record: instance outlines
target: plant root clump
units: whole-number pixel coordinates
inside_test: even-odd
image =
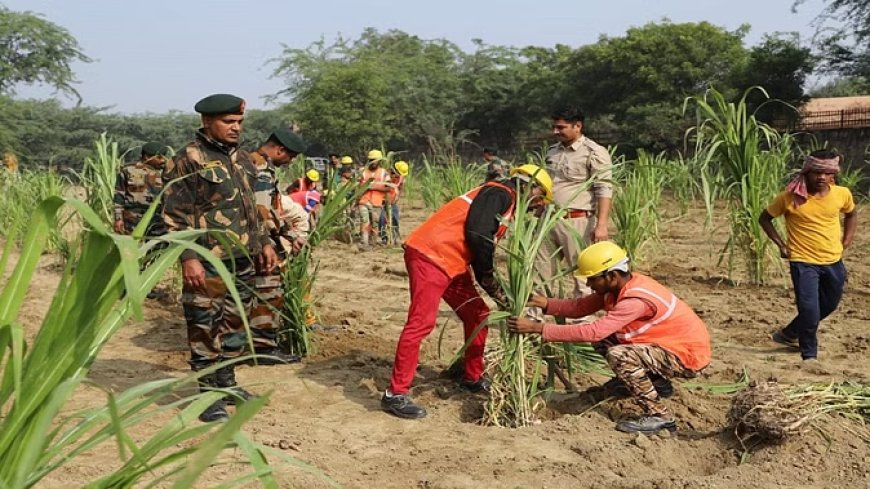
[[[727,417],[728,425],[734,429],[736,434],[744,439],[753,438],[762,443],[779,444],[784,443],[789,437],[799,433],[801,429],[810,418],[806,404],[796,399],[790,398],[776,380],[771,379],[763,382],[753,382],[745,389],[734,396]]]

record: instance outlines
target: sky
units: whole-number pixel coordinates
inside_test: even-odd
[[[76,85],[85,105],[107,107],[111,113],[162,113],[170,110],[191,111],[195,102],[209,93],[230,92],[245,98],[250,108],[271,108],[263,98],[281,90],[283,81],[271,77],[270,59],[280,56],[284,45],[301,49],[322,38],[329,43],[339,35],[353,40],[368,26],[383,32],[395,28],[425,39],[447,39],[469,52],[476,37],[491,45],[551,47],[559,43],[574,47],[596,42],[600,35],[620,36],[630,27],[668,19],[674,22],[707,21],[733,31],[743,24],[752,26],[746,44],[757,44],[767,32],[798,32],[808,43],[813,33],[812,19],[824,8],[823,0],[806,0],[794,14],[791,0],[607,0],[603,1],[465,0],[416,1],[358,0],[317,1],[263,0],[0,0],[9,10],[33,12],[66,29],[76,38],[93,63],[76,63],[73,68],[80,83]],[[18,86],[18,98],[49,98],[57,95],[67,107],[75,104],[75,99],[53,93],[48,87]]]

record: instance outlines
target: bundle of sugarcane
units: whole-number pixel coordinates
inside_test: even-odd
[[[507,276],[497,278],[507,297],[508,309],[490,314],[489,323],[499,325],[500,345],[491,353],[487,363],[492,383],[489,399],[485,406],[483,423],[491,425],[517,427],[530,425],[535,419],[535,413],[544,403],[540,381],[543,364],[540,339],[510,332],[504,321],[511,316],[522,316],[525,312],[527,300],[534,289],[536,273],[534,259],[550,231],[565,212],[549,207],[540,218],[527,212],[529,208],[529,197],[519,188],[514,220],[509,224],[508,236],[502,243],[507,255]]]
[[[746,389],[735,396],[728,414],[728,423],[743,441],[752,439],[765,443],[782,443],[790,437],[802,432],[815,421],[828,414],[836,414],[864,425],[870,418],[870,386],[848,381],[784,387],[772,379],[765,382],[754,382]],[[862,437],[870,442],[870,436],[865,432]]]

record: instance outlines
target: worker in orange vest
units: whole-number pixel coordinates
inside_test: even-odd
[[[386,195],[392,187],[388,171],[380,166],[384,158],[383,153],[379,150],[370,150],[367,155],[367,167],[360,173],[360,186],[367,186],[367,190],[359,197],[357,210],[359,214],[361,238],[360,250],[365,251],[371,249],[371,238],[374,222],[376,218],[375,209],[379,210],[383,207]]]
[[[617,377],[608,383],[610,388],[630,395],[644,411],[644,415],[636,419],[622,419],[617,424],[615,429],[626,432],[654,433],[664,429],[675,431],[676,423],[659,397],[669,397],[673,392],[670,377],[693,378],[711,362],[710,338],[705,324],[686,303],[675,296],[669,289],[650,277],[630,271],[628,257],[624,249],[609,241],[602,241],[588,247],[579,254],[576,276],[583,278],[594,293],[580,298],[560,299],[533,295],[527,306],[542,308],[546,314],[574,318],[583,317],[604,309],[606,315],[592,322],[567,325],[550,324],[524,318],[511,317],[507,326],[516,333],[540,333],[544,341],[563,342],[592,342],[596,350],[605,358]]]
[[[552,181],[546,171],[534,165],[526,164],[512,170],[510,178],[486,183],[448,202],[409,235],[404,244],[404,258],[409,279],[411,301],[406,322],[398,341],[390,385],[382,397],[381,407],[386,411],[403,418],[423,418],[427,410],[413,403],[409,392],[418,363],[421,343],[434,328],[442,297],[462,320],[466,342],[474,335],[464,353],[464,374],[459,386],[473,392],[488,391],[490,382],[484,375],[484,350],[487,334],[487,327],[478,328],[488,317],[490,310],[475,288],[473,276],[483,289],[502,307],[506,297],[493,276],[493,259],[496,241],[506,232],[505,222],[513,218],[518,188],[530,198],[529,209],[539,209],[552,200]]]
[[[285,193],[289,195],[295,192],[303,192],[313,190],[317,190],[318,183],[320,180],[320,173],[314,168],[307,170],[305,174],[294,181],[285,189]]]

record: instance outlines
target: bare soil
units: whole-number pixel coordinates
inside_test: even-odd
[[[279,448],[316,468],[347,488],[464,488],[468,487],[577,488],[676,488],[817,487],[870,488],[870,444],[853,434],[847,421],[836,418],[781,446],[758,447],[740,464],[742,448],[725,424],[730,398],[676,384],[676,395],[667,402],[680,421],[676,435],[643,437],[615,432],[614,419],[637,411],[629,401],[608,401],[595,406],[594,387],[607,379],[598,374],[574,374],[580,393],[556,392],[541,423],[526,429],[487,428],[476,423],[484,398],[460,392],[439,374],[461,343],[461,328],[445,304],[439,322],[446,322],[445,340],[439,357],[436,333],[424,343],[414,394],[430,411],[426,420],[399,420],[379,410],[379,399],[388,382],[395,344],[402,327],[408,304],[407,282],[400,248],[380,248],[365,254],[341,242],[328,242],[315,254],[320,263],[315,289],[316,301],[325,331],[316,333],[316,350],[302,365],[238,368],[239,382],[257,392],[271,392],[270,404],[244,428],[256,440]],[[716,258],[728,232],[721,220],[713,231],[704,231],[702,210],[694,209],[661,224],[661,243],[651,248],[639,268],[660,280],[696,309],[713,333],[714,360],[701,383],[733,383],[745,367],[755,379],[774,377],[784,383],[828,382],[847,378],[870,384],[870,233],[866,207],[861,214],[858,239],[845,258],[850,274],[848,288],[839,310],[821,324],[821,363],[804,369],[797,354],[769,342],[768,335],[795,314],[788,276],[781,276],[762,288],[727,279]],[[182,376],[188,372],[185,325],[179,304],[148,301],[145,320],[131,323],[112,339],[93,366],[90,378],[105,389],[121,390],[148,380]],[[118,463],[113,444],[79,457],[44,481],[41,487],[79,487]],[[33,284],[21,321],[34,335],[59,277],[49,258]],[[298,469],[281,470],[287,487],[326,487],[322,481]],[[68,408],[72,409],[103,402],[106,394],[94,386],[82,386]],[[229,463],[211,469],[200,487],[211,487],[239,468]],[[406,232],[425,218],[423,209],[406,209],[402,226]],[[132,433],[138,439],[160,426],[158,418]]]

